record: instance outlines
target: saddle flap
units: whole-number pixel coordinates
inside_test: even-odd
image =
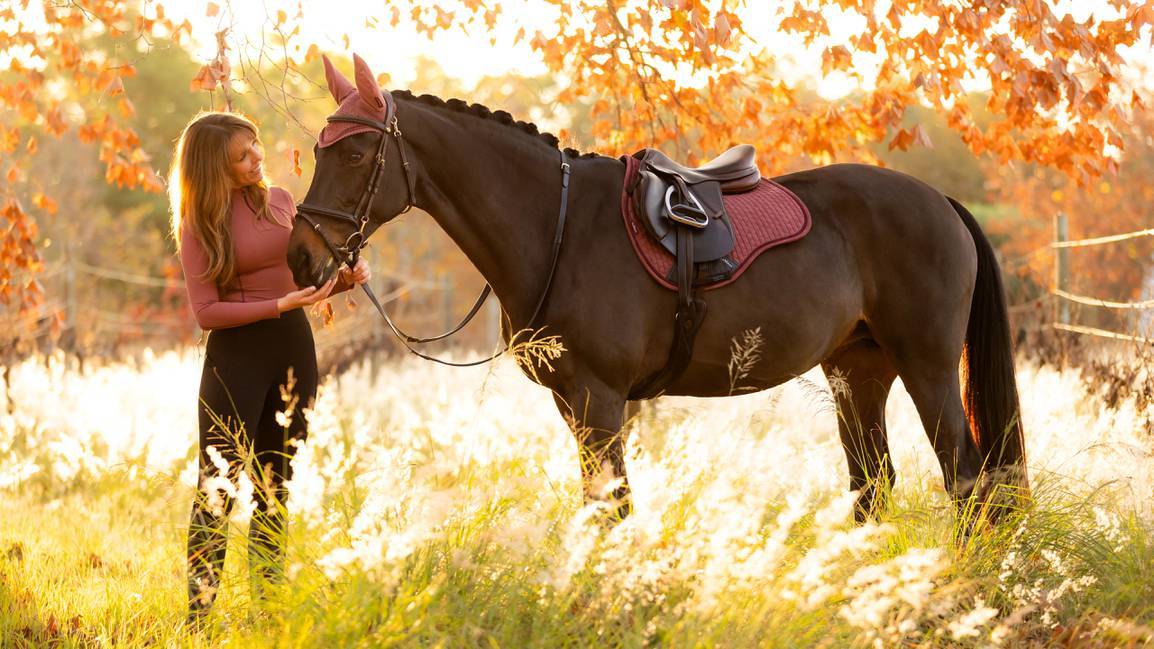
[[[735,239],[731,225],[725,215],[719,184],[715,182],[707,182],[689,187],[709,216],[708,226],[693,231],[694,256],[697,261],[706,262],[721,258],[732,251]],[[665,216],[665,195],[670,185],[658,175],[646,170],[640,170],[638,186],[634,192],[634,207],[647,231],[670,253],[676,255],[676,228],[686,226],[679,226]]]
[[[663,216],[665,190],[667,189],[667,184],[663,182],[654,174],[648,171],[641,171],[638,189],[635,193],[638,203],[637,207],[644,223],[652,236],[660,241],[672,230],[672,223]]]

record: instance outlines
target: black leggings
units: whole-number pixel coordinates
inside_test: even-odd
[[[193,504],[188,539],[188,569],[190,608],[194,611],[206,609],[214,600],[225,558],[227,520],[233,501],[213,485],[211,478],[223,476],[217,465],[221,458],[228,463],[228,478],[234,486],[241,472],[247,472],[254,487],[255,510],[251,522],[249,537],[250,570],[259,578],[277,578],[283,562],[286,500],[285,481],[291,477],[290,461],[296,447],[292,440],[304,441],[308,429],[302,410],[312,405],[318,382],[315,348],[310,325],[302,309],[295,309],[280,316],[233,328],[210,331],[199,391],[199,476],[197,494]],[[220,456],[215,463],[207,449],[213,446]],[[288,422],[280,415],[290,409]]]

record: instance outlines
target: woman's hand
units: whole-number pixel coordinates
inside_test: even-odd
[[[357,262],[350,272],[349,266],[342,266],[340,273],[343,280],[350,281],[355,285],[363,284],[367,282],[371,276],[371,270],[367,262],[364,258],[359,258]]]
[[[278,313],[283,313],[301,307],[311,305],[327,298],[335,285],[337,280],[337,275],[335,275],[319,288],[312,286],[289,293],[277,300]]]

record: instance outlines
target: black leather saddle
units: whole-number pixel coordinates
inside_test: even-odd
[[[701,167],[692,168],[681,165],[656,149],[644,149],[634,154],[640,164],[635,186],[631,191],[636,212],[652,236],[672,255],[677,256],[677,230],[684,226],[692,239],[695,284],[702,285],[724,281],[738,266],[729,256],[733,249],[735,240],[731,222],[725,211],[722,195],[752,190],[759,185],[760,173],[755,163],[756,150],[752,145],[744,144],[733,147]],[[668,280],[675,283],[676,268],[672,268]]]

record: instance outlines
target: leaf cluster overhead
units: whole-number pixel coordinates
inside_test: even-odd
[[[961,3],[944,0],[792,0],[776,5],[777,30],[821,51],[822,74],[844,74],[864,89],[833,101],[813,95],[802,83],[783,80],[780,63],[792,54],[757,39],[744,20],[754,3],[736,0],[544,0],[556,10],[556,23],[519,33],[552,71],[568,80],[557,102],[592,101],[596,118],[592,134],[598,145],[615,149],[670,145],[692,160],[742,140],[757,143],[766,169],[780,171],[802,156],[818,163],[848,157],[873,161],[865,145],[886,140],[893,149],[932,144],[921,127],[908,121],[906,108],[918,103],[939,110],[975,154],[990,153],[1002,162],[1025,161],[1053,167],[1084,182],[1117,169],[1117,156],[1133,110],[1144,110],[1142,92],[1130,86],[1121,48],[1138,44],[1154,20],[1154,2],[1110,0],[1107,4],[1119,17],[1106,19],[1058,14],[1049,0],[983,0]],[[409,2],[408,11],[394,9],[394,24],[405,14],[426,34],[455,27],[487,28],[500,18],[501,3],[482,0],[460,0],[452,10]],[[967,87],[988,86],[988,110],[996,119],[980,126],[963,98]]]

